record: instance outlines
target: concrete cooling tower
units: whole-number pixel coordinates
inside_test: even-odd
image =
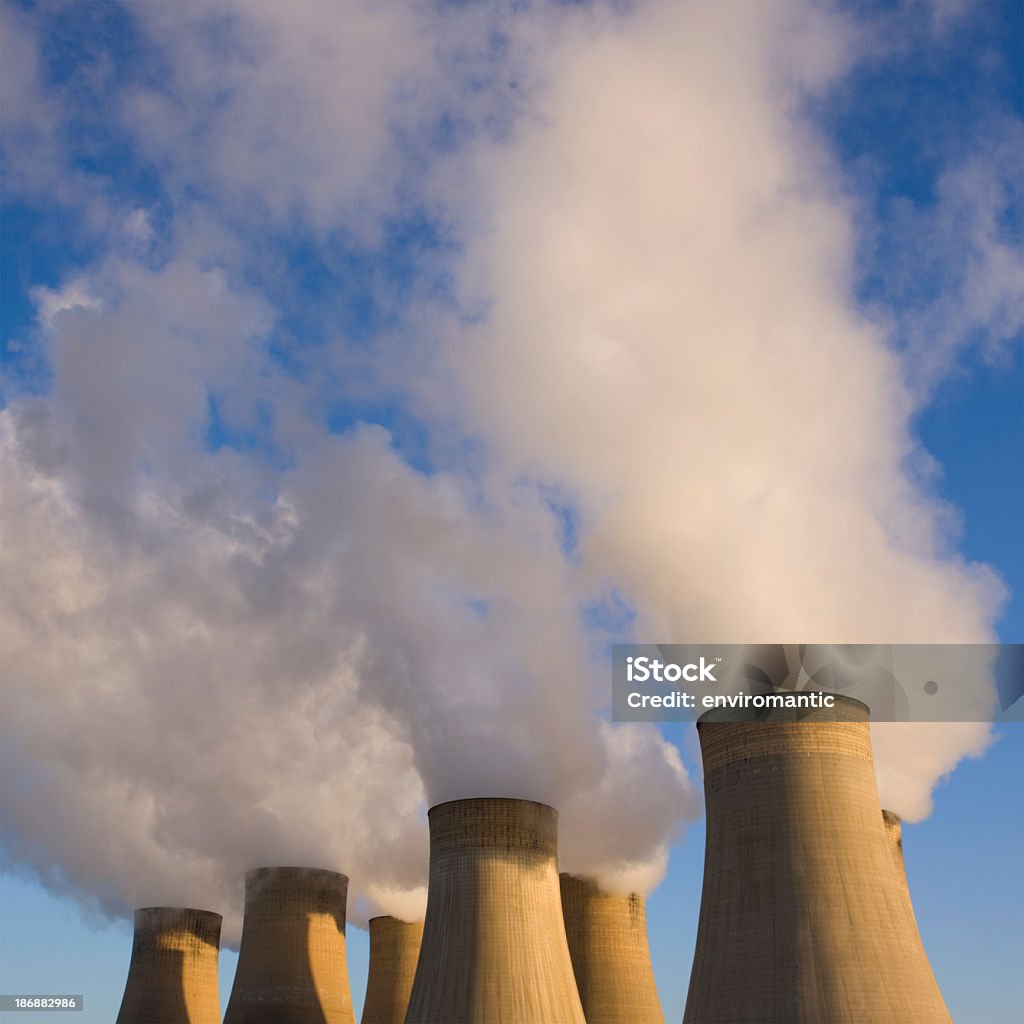
[[[594,880],[562,873],[560,879],[562,906],[569,949],[583,1009],[587,1024],[665,1024],[657,992],[649,951],[644,897],[638,894],[616,895],[603,892]]]
[[[222,915],[188,908],[149,907],[137,910],[134,916],[134,935],[130,966],[117,1024],[219,1024],[218,959]]]
[[[754,712],[713,711],[698,721],[705,780],[707,827],[703,890],[694,961],[683,1024],[862,1024],[867,1021],[906,1024],[949,1024],[950,1019],[922,945],[886,836],[873,767],[867,706],[847,697],[836,697],[836,708],[773,713],[769,720],[756,721]]]
[[[442,803],[430,809],[430,858],[428,897],[423,940],[405,1024],[585,1024],[567,944],[561,906],[557,866],[557,812],[547,805],[519,799],[485,798]]]
[[[369,919],[369,966],[366,993],[361,1024],[404,1024],[420,949],[423,930],[423,922],[409,923],[388,916],[380,916]]]
[[[247,872],[243,929],[234,983],[224,1020],[225,1024],[354,1024],[347,970],[345,932],[348,877],[331,871],[296,867],[266,867]]]

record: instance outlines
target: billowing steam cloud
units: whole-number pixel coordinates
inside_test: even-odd
[[[54,398],[18,400],[3,416],[2,581],[12,599],[5,617],[4,813],[15,859],[31,862],[56,884],[87,892],[111,912],[154,902],[234,906],[241,870],[266,863],[308,863],[343,868],[352,876],[354,898],[386,911],[414,915],[425,873],[424,803],[484,793],[522,795],[564,806],[568,848],[584,866],[657,876],[675,823],[695,806],[678,755],[651,730],[602,728],[590,686],[605,675],[591,657],[551,511],[527,494],[518,505],[495,507],[453,475],[417,473],[396,454],[384,429],[368,426],[307,446],[301,464],[279,473],[227,447],[210,453],[193,435],[204,424],[207,390],[259,388],[245,378],[271,322],[261,299],[227,287],[218,274],[173,262],[154,273],[113,264],[94,291],[122,291],[104,308],[77,282],[62,300],[47,295]],[[609,825],[626,797],[631,827],[622,835]]]
[[[4,659],[0,756],[7,860],[113,914],[144,903],[186,903],[231,912],[225,937],[237,937],[241,870],[264,863],[302,863],[348,872],[357,912],[416,913],[426,876],[426,804],[480,793],[533,797],[561,807],[563,865],[623,888],[657,883],[673,833],[698,807],[678,753],[655,729],[603,722],[608,686],[602,647],[632,614],[640,640],[853,641],[988,640],[1002,591],[990,570],[964,564],[948,546],[943,512],[907,473],[914,394],[883,330],[857,314],[851,301],[852,217],[824,145],[800,116],[800,102],[846,70],[841,54],[856,41],[843,21],[793,5],[642,5],[634,13],[546,6],[524,12],[353,2],[345,6],[205,4],[183,20],[137,4],[137,29],[175,71],[126,90],[108,116],[164,175],[172,225],[62,168],[61,95],[44,95],[37,64],[21,59],[19,90],[46,129],[35,136],[19,123],[14,182],[32,194],[34,159],[63,181],[62,203],[86,206],[109,251],[58,288],[36,290],[40,340],[53,381],[39,395],[14,397],[0,416],[0,576]],[[341,333],[282,358],[296,297],[248,236],[294,223],[327,248],[343,225],[371,248],[410,201],[433,211],[460,244],[423,260],[458,281],[458,316],[430,290],[380,285],[399,322],[367,349]],[[913,746],[878,735],[879,770],[887,805],[911,818],[926,814],[934,781],[987,742],[984,726],[919,727]],[[330,400],[349,395],[358,386],[389,388],[422,416],[420,464],[380,425],[327,430]],[[304,323],[333,315],[330,297],[302,297]]]
[[[495,152],[489,170],[491,220],[467,259],[466,289],[491,301],[487,323],[458,335],[448,354],[464,400],[507,463],[559,484],[585,509],[578,549],[583,574],[594,580],[613,581],[637,610],[636,636],[647,639],[777,642],[786,637],[812,642],[988,642],[1003,588],[988,567],[966,564],[948,546],[945,510],[916,485],[905,468],[915,451],[907,427],[915,402],[885,332],[856,312],[852,303],[853,212],[822,142],[798,114],[800,98],[821,90],[842,70],[848,26],[798,5],[648,5],[617,32],[570,43],[557,55],[558,74],[545,95],[545,121],[522,128],[516,147]],[[877,728],[879,776],[885,802],[912,821],[929,813],[932,785],[964,756],[985,749],[986,726],[966,725]],[[999,303],[1020,304],[1020,278],[994,276]]]

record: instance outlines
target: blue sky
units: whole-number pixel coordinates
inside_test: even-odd
[[[3,2],[3,148],[0,583],[11,598],[0,622],[7,666],[0,729],[0,988],[85,992],[88,1020],[109,1020],[120,1001],[134,905],[190,902],[226,913],[226,935],[237,938],[244,869],[291,859],[350,873],[352,920],[422,907],[426,804],[485,791],[557,803],[565,866],[649,888],[651,946],[668,1019],[680,1019],[695,931],[703,848],[699,761],[691,732],[610,728],[605,654],[612,640],[1024,641],[1024,293],[1021,184],[1024,5],[1014,1],[827,4],[405,3],[138,5]],[[1009,724],[930,733],[903,749],[876,749],[882,799],[905,815],[908,874],[924,940],[955,1019],[1011,1021],[1023,995],[1024,736]],[[358,1002],[365,972],[366,934],[350,926],[350,974]],[[222,996],[228,993],[235,954],[223,953]]]

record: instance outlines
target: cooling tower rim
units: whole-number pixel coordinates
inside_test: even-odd
[[[351,881],[348,875],[335,869],[307,866],[285,865],[268,865],[250,869],[245,872],[246,881],[260,874],[272,872],[278,872],[313,875],[321,877],[330,877],[344,880],[347,884]]]
[[[902,817],[897,813],[883,807],[882,812],[883,820],[887,823],[902,825]]]
[[[507,805],[522,805],[526,804],[535,806],[551,812],[557,817],[559,811],[551,805],[540,801],[525,798],[488,796],[486,797],[473,797],[439,802],[428,809],[428,819],[436,811],[461,804],[468,805],[500,804]]]
[[[564,880],[569,883],[573,883],[589,890],[591,894],[595,894],[601,898],[617,900],[630,900],[639,899],[646,903],[647,896],[644,892],[635,890],[625,893],[612,891],[605,887],[595,876],[565,871],[560,871],[559,876],[560,886]]]
[[[187,914],[198,915],[214,918],[223,921],[223,915],[217,912],[193,907],[158,905],[134,908],[134,914],[151,914],[157,912],[165,913],[170,912],[181,915]]]
[[[412,921],[408,921],[394,915],[389,915],[381,914],[368,918],[367,925],[375,921],[394,921],[400,924],[410,926],[418,925],[424,923],[422,918]]]
[[[594,889],[600,893],[608,895],[614,895],[605,890],[594,876],[575,872],[565,871],[559,871],[559,877],[560,881],[563,879],[575,883],[579,883]]]
[[[845,724],[851,720],[843,719],[832,722],[821,714],[831,709],[779,709],[769,710],[767,714],[762,713],[762,718],[758,717],[759,709],[712,708],[701,715],[696,720],[697,727],[708,724],[796,724],[808,720],[827,724]],[[848,708],[849,710],[862,709],[866,719],[870,721],[870,708],[866,703],[844,694],[829,693],[835,700],[835,706]],[[793,691],[801,693],[819,692],[821,691]]]

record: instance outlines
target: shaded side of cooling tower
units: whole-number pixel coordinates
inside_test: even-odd
[[[905,867],[902,833],[902,822],[900,816],[888,810],[883,809],[882,813],[885,832],[888,843],[893,866],[896,871],[901,893],[910,914],[916,922]]]
[[[423,931],[423,922],[409,923],[388,916],[372,917],[369,922],[369,964],[366,994],[361,1024],[404,1024],[420,949]]]
[[[773,714],[766,721],[738,712],[708,714],[698,722],[705,778],[707,829],[703,890],[695,953],[684,1024],[858,1024],[868,1021],[908,1024],[949,1024],[950,1019],[904,896],[886,836],[873,768],[867,707],[857,701],[837,696],[836,708]]]
[[[134,916],[134,936],[129,972],[116,1024],[219,1024],[218,960],[222,915],[188,908],[150,907],[137,910]]]
[[[594,880],[561,873],[560,884],[567,939],[576,980],[587,1024],[665,1024],[657,992],[649,951],[644,897],[640,894],[618,895],[603,892]]]
[[[291,867],[268,867],[246,873],[245,913],[236,975],[225,1017],[225,1024],[354,1024],[347,969],[345,938],[345,922],[348,879],[344,875],[325,870]]]
[[[882,811],[883,823],[893,862],[898,868],[900,874],[905,876],[905,869],[902,834],[902,822],[900,816],[891,811],[884,809]]]
[[[585,1024],[571,964],[562,915],[557,866],[557,813],[549,806],[525,800],[490,798],[453,801],[430,809],[430,861],[428,898],[423,938],[406,1024]]]

